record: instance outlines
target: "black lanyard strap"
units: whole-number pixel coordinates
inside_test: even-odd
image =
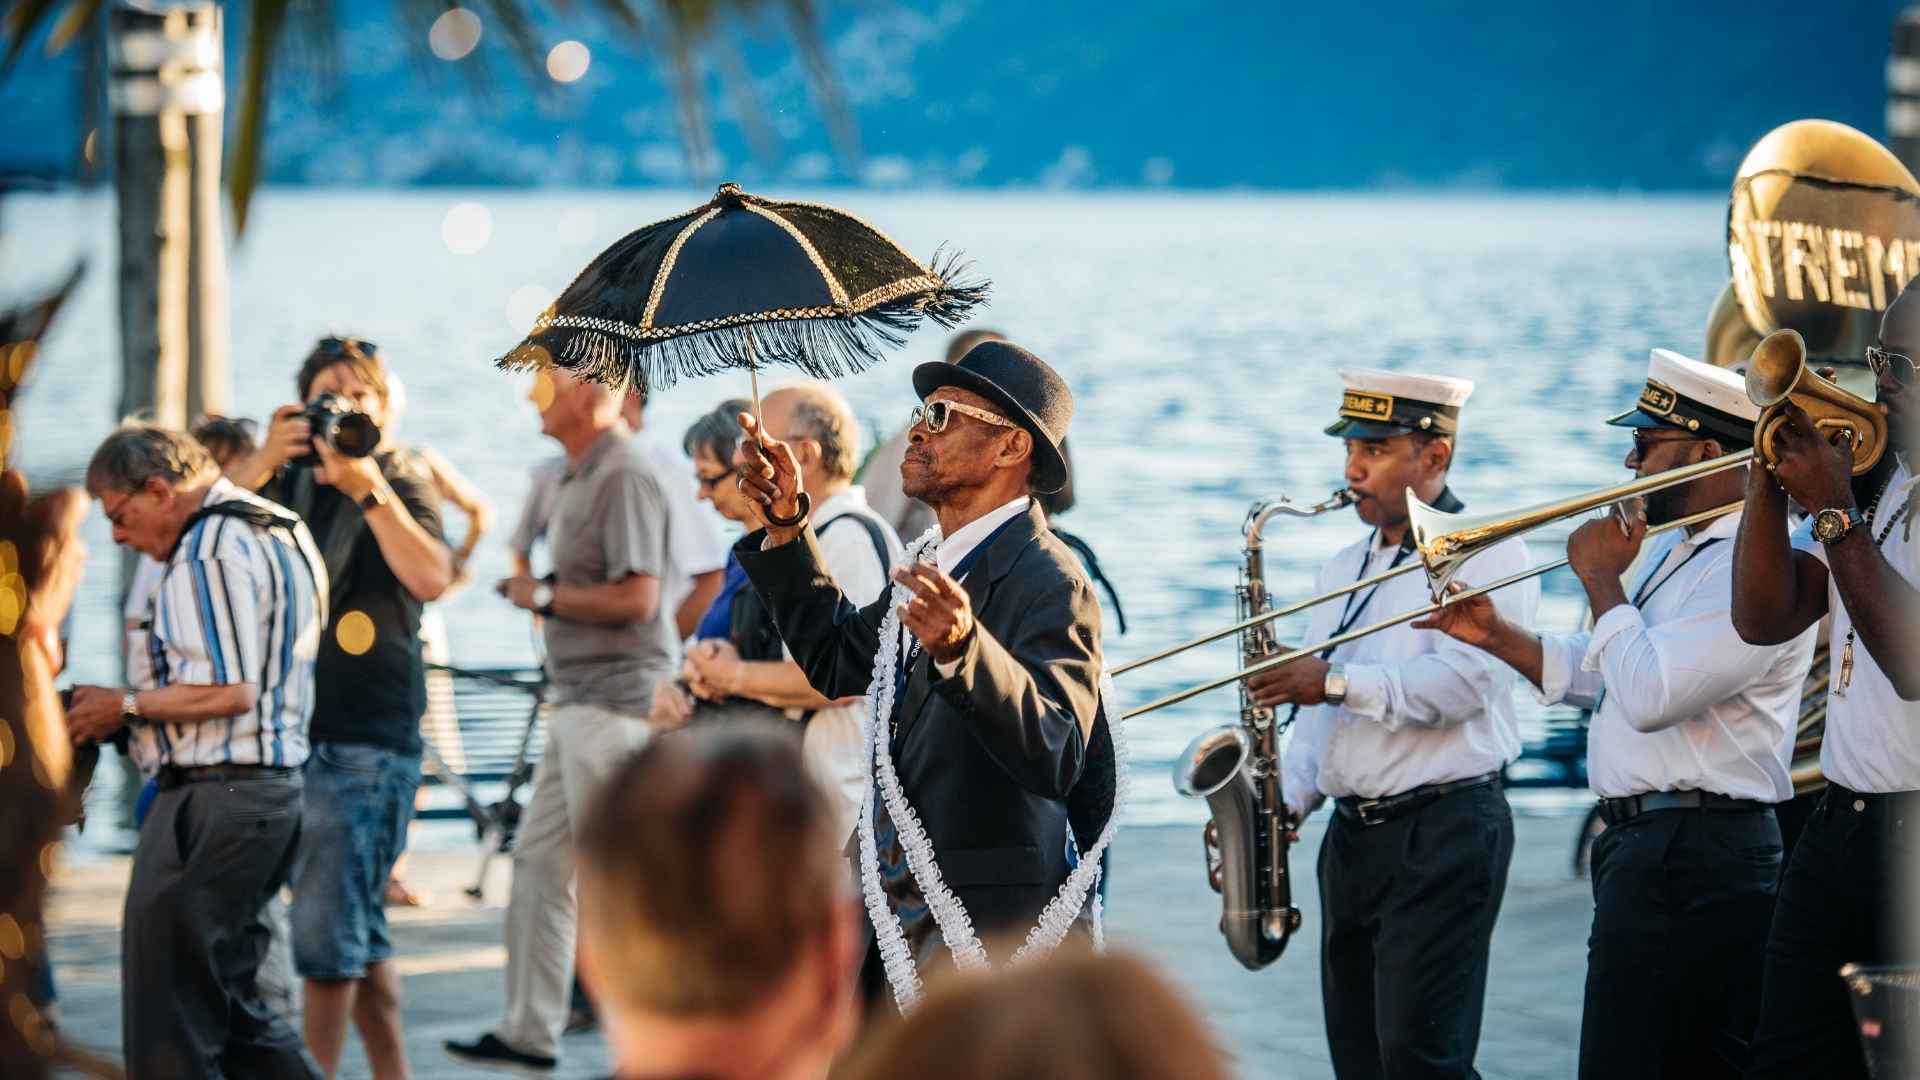
[[[1723,539],[1717,537],[1708,540],[1698,546],[1670,571],[1655,582],[1651,577],[1644,582],[1631,601],[1631,606],[1641,608],[1669,581],[1697,556]],[[1655,572],[1659,569],[1656,565]]]

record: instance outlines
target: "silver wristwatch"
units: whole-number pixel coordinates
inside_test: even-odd
[[[1329,666],[1325,676],[1323,689],[1325,704],[1339,706],[1343,704],[1348,693],[1349,685],[1343,665],[1335,663]]]
[[[138,691],[128,688],[123,694],[120,710],[121,719],[123,723],[132,723],[138,721],[142,718],[138,703]]]
[[[551,583],[541,582],[535,586],[531,596],[531,600],[536,613],[546,617],[552,617],[554,613],[553,608],[555,589]]]

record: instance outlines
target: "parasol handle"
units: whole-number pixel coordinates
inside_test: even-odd
[[[765,447],[764,424],[757,378],[757,366],[754,353],[754,336],[751,324],[746,326],[747,354],[751,394],[752,412],[755,422],[755,439],[758,444]]]

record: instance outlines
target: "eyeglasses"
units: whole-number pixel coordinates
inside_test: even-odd
[[[941,399],[914,406],[909,423],[909,429],[924,422],[926,429],[933,434],[941,433],[947,426],[954,412],[965,415],[992,426],[1018,430],[1020,425],[986,410],[948,399]]]
[[[1913,358],[1900,353],[1891,352],[1877,346],[1869,346],[1865,354],[1869,367],[1877,377],[1890,371],[1896,383],[1902,386],[1914,385],[1920,367]]]
[[[1680,435],[1671,435],[1664,437],[1654,437],[1649,429],[1637,428],[1632,431],[1632,438],[1636,455],[1643,458],[1649,455],[1655,447],[1664,444],[1691,440],[1692,436]]]
[[[704,491],[713,489],[729,477],[735,475],[736,469],[730,466],[718,473],[710,476],[702,474],[696,470],[697,490]]]
[[[110,524],[115,528],[123,527],[120,516],[125,507],[142,492],[137,490],[122,497],[117,504],[110,509],[106,507],[104,497],[102,501],[102,509]]]
[[[316,349],[321,352],[370,360],[378,351],[378,346],[373,342],[353,337],[344,338],[331,336],[321,338],[317,343]]]

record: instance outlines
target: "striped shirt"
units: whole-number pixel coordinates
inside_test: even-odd
[[[189,767],[232,763],[298,767],[308,756],[307,732],[315,695],[314,670],[320,635],[326,621],[327,573],[305,525],[285,509],[221,480],[208,487],[202,508],[242,499],[291,523],[262,528],[234,515],[211,514],[191,523],[163,567],[163,574],[146,607],[145,617],[129,629],[129,680],[136,691],[175,685],[253,685],[258,691],[255,707],[244,715],[181,723],[137,723],[131,727],[134,759],[148,774],[163,765]]]

